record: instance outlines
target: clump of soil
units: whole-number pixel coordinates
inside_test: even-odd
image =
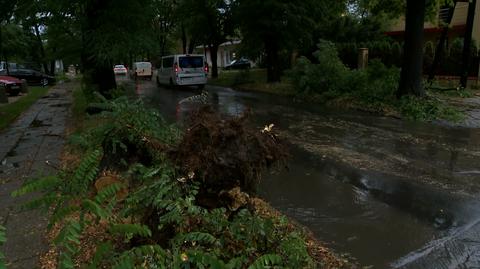
[[[247,121],[249,116],[249,112],[237,117],[224,119],[210,107],[204,107],[191,114],[188,127],[172,158],[174,164],[186,175],[190,175],[192,179],[201,182],[200,199],[209,197],[217,200],[220,193],[240,187],[242,191],[251,194],[255,193],[257,185],[264,170],[276,165],[282,165],[286,163],[287,155],[284,144],[274,132],[268,128],[262,131],[249,126]]]

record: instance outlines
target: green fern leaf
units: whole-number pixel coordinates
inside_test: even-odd
[[[213,244],[217,241],[215,237],[212,235],[208,233],[198,232],[194,232],[179,236],[179,241],[182,242],[194,242],[202,244]]]
[[[116,195],[119,191],[125,187],[125,185],[120,183],[115,183],[108,186],[103,189],[96,195],[95,200],[98,204],[100,204],[104,202],[110,198],[116,197]]]
[[[93,258],[92,262],[89,264],[88,269],[96,269],[100,267],[99,265],[103,259],[103,258],[108,257],[109,257],[111,253],[113,250],[113,244],[110,242],[105,242],[100,244],[99,244],[96,249],[95,255]]]
[[[99,218],[103,220],[104,220],[108,219],[111,215],[111,213],[106,210],[100,205],[94,201],[87,199],[85,199],[82,204],[83,207],[92,213]]]
[[[152,233],[150,229],[147,226],[138,224],[115,224],[117,225],[113,225],[110,229],[110,232],[116,234],[129,234],[136,235],[144,237],[151,237]]]
[[[13,197],[17,197],[34,192],[38,191],[42,191],[50,189],[50,188],[58,186],[61,182],[60,178],[56,176],[49,176],[40,179],[32,180],[23,186],[18,190],[13,192],[12,195]]]
[[[50,218],[49,227],[51,227],[58,222],[65,219],[68,216],[74,213],[79,211],[81,209],[77,206],[69,206],[65,207],[61,207],[63,208],[58,207]]]
[[[248,267],[248,269],[262,269],[271,267],[275,266],[279,266],[282,265],[282,259],[280,256],[273,254],[267,254],[258,258],[253,264]]]

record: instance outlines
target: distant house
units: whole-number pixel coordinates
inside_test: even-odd
[[[450,27],[449,34],[449,40],[452,40],[456,38],[463,38],[465,33],[469,2],[461,2],[459,1],[456,6]],[[434,41],[438,39],[441,32],[443,28],[437,23],[433,23],[427,22],[424,27],[425,31],[425,39],[428,41]],[[386,34],[398,40],[403,38],[405,30],[405,18],[403,17],[397,20]],[[475,19],[473,33],[473,39],[478,42],[480,42],[480,3],[477,3],[476,8],[475,15]],[[441,9],[439,12],[439,19],[448,17],[448,8],[446,9]]]
[[[238,57],[238,48],[241,43],[241,40],[232,40],[234,41],[229,41],[222,44],[219,47],[217,55],[217,64],[219,68],[225,67]],[[209,66],[212,66],[210,49],[206,46],[199,46],[195,48],[195,53],[205,55]]]

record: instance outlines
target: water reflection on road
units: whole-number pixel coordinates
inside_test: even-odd
[[[236,115],[249,108],[254,112],[253,121],[257,128],[273,122],[291,144],[292,159],[289,170],[267,175],[260,189],[261,195],[274,206],[308,227],[322,240],[329,243],[337,251],[351,253],[363,265],[373,265],[377,268],[393,267],[418,268],[468,268],[480,266],[480,247],[477,243],[480,239],[480,227],[477,223],[480,216],[477,194],[480,190],[480,130],[455,128],[430,124],[412,123],[355,112],[343,112],[333,111],[312,105],[296,104],[291,99],[261,94],[238,92],[223,88],[209,87],[209,102],[225,115]],[[148,105],[157,109],[170,121],[182,121],[191,109],[196,106],[195,102],[178,105],[178,101],[201,92],[193,89],[171,89],[159,88],[152,82],[137,83],[136,92]]]

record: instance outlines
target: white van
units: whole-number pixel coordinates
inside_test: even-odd
[[[209,67],[208,66],[203,55],[172,55],[170,56],[162,57],[161,65],[158,69],[157,78],[157,82],[159,85],[164,84],[172,86],[196,86],[203,89],[207,83]]]
[[[134,63],[131,71],[132,71],[131,75],[135,80],[142,77],[145,78],[147,78],[151,80],[153,75],[152,66],[153,65],[149,62],[136,62]]]

